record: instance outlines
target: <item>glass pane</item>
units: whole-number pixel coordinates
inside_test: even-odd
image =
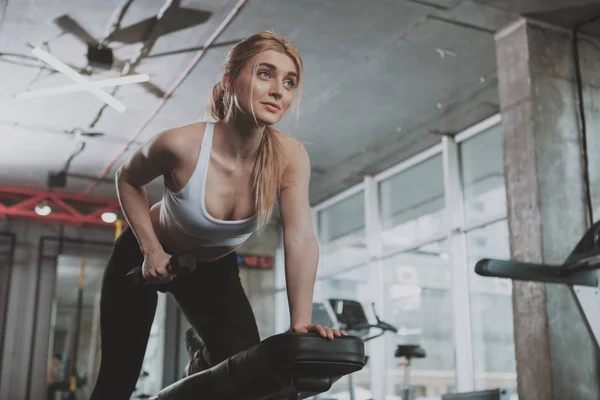
[[[100,295],[103,276],[107,263],[107,259],[96,257],[84,257],[84,281],[81,304],[79,301],[79,280],[82,256],[62,254],[58,256],[56,276],[56,283],[52,308],[47,375],[47,398],[52,400],[68,398],[71,371],[76,371],[79,380],[78,395],[82,398],[89,398],[95,385],[100,366],[101,355],[100,350]],[[159,293],[155,315],[150,332],[139,379],[132,397],[146,396],[150,393],[157,393],[162,387],[164,360],[166,294]],[[79,306],[82,311],[78,319]]]
[[[439,154],[380,183],[379,188],[382,232],[382,243],[385,256],[413,244],[426,240],[435,234],[444,231],[444,194],[442,156]]]
[[[49,350],[49,363],[47,371],[48,399],[61,398],[63,394],[68,392],[69,384],[69,378],[73,364],[82,383],[81,391],[82,397],[89,398],[97,377],[100,358],[100,341],[99,322],[100,293],[102,278],[106,264],[106,260],[89,258],[85,258],[84,281],[80,320],[77,316],[79,290],[78,287],[81,261],[81,257],[62,255],[58,257],[55,295],[53,303],[52,311]],[[77,348],[76,361],[74,348],[76,342]]]
[[[318,272],[319,276],[330,275],[341,270],[364,263],[368,259],[366,248],[364,206],[364,193],[360,192],[323,210],[318,213],[318,235],[320,247],[320,260]]]
[[[465,216],[467,225],[484,218],[506,210],[506,197],[504,181],[503,144],[501,125],[499,124],[490,129],[470,138],[459,144],[459,154],[461,178],[463,186],[465,205]]]
[[[385,393],[389,396],[401,396],[404,370],[399,364],[402,360],[393,357],[398,344],[414,344],[422,346],[428,355],[422,359],[412,359],[411,385],[418,396],[438,396],[453,390],[456,380],[453,335],[452,310],[451,275],[446,240],[423,245],[417,249],[399,254],[384,260],[385,321],[398,328],[398,335],[386,334],[386,347],[388,387]]]
[[[476,262],[483,258],[491,258],[506,259],[510,258],[507,220],[504,220],[466,233],[469,279],[470,303],[472,326],[473,353],[476,389],[507,388],[516,388],[516,367],[513,332],[512,281],[507,279],[484,277],[475,274],[474,269]]]
[[[367,306],[372,299],[369,283],[369,269],[366,264],[358,268],[355,268],[342,272],[322,281],[322,298],[317,301],[323,301],[332,298],[356,300],[362,303],[368,316]],[[369,363],[362,370],[353,374],[356,393],[358,399],[368,399],[372,398],[370,390],[370,380]],[[348,375],[335,383],[328,392],[321,395],[323,398],[350,399],[350,381]]]

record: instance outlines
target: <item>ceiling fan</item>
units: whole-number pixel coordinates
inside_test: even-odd
[[[209,20],[212,14],[211,12],[181,7],[179,1],[173,1],[168,8],[160,11],[161,16],[158,22],[158,16],[154,16],[116,30],[110,33],[104,40],[100,41],[95,38],[77,21],[67,14],[58,17],[53,21],[64,33],[72,35],[87,47],[87,57],[89,66],[93,68],[110,69],[122,71],[127,62],[116,58],[108,43],[120,43],[125,44],[144,43],[146,47],[144,55],[132,69],[129,73],[149,54],[157,39],[162,36],[202,24]],[[138,83],[144,87],[144,89],[158,98],[162,98],[165,93],[160,88],[148,81]]]
[[[17,94],[17,98],[22,99],[26,97],[39,97],[45,95],[49,95],[79,90],[85,90],[96,96],[119,112],[123,112],[127,109],[124,104],[109,94],[100,89],[100,86],[106,85],[106,81],[94,82],[88,80],[75,70],[59,60],[44,50],[40,47],[34,47],[32,53],[40,59],[75,82],[77,84],[66,87],[54,88],[43,91],[46,94],[40,95],[40,91],[32,92],[26,92]],[[149,79],[148,75],[133,77],[141,81]],[[124,84],[120,80],[117,85]]]
[[[126,63],[125,61],[121,60],[114,56],[113,51],[108,45],[110,42],[110,37],[102,43],[97,40],[82,27],[76,20],[65,14],[55,19],[54,23],[61,29],[63,33],[72,35],[85,45],[87,49],[86,57],[88,62],[88,69],[92,71],[95,69],[108,70],[115,70],[121,72]],[[146,91],[157,97],[161,97],[165,94],[160,88],[148,81],[139,82]]]
[[[33,49],[34,55],[74,81],[76,84],[62,87],[19,93],[16,97],[21,99],[46,96],[81,90],[86,90],[95,95],[120,112],[125,112],[126,106],[99,88],[134,83],[141,84],[147,91],[157,97],[161,98],[166,94],[159,88],[150,82],[147,75],[132,75],[133,71],[150,51],[160,36],[206,22],[210,17],[212,13],[191,9],[180,8],[180,1],[173,1],[161,9],[158,15],[109,33],[107,37],[100,41],[96,39],[80,24],[67,14],[58,17],[53,21],[64,33],[72,35],[87,46],[87,58],[88,64],[84,70],[87,75],[91,75],[95,69],[116,70],[125,74],[121,77],[102,81],[90,82],[79,73],[39,47]],[[112,49],[108,44],[112,42],[119,42],[129,44],[139,42],[143,43],[142,53],[132,60],[125,62],[115,57]]]

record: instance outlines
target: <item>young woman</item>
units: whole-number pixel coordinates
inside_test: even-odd
[[[254,315],[240,281],[235,249],[269,221],[274,203],[278,199],[284,234],[286,279],[292,331],[301,332],[315,331],[330,339],[344,334],[334,329],[311,324],[312,298],[318,258],[318,248],[312,225],[308,195],[310,172],[309,156],[301,142],[276,130],[272,126],[281,120],[292,104],[302,79],[302,61],[296,48],[283,38],[270,32],[260,32],[238,43],[227,55],[221,80],[214,86],[208,111],[216,122],[200,122],[166,131],[158,135],[134,154],[117,172],[117,189],[120,202],[129,225],[115,243],[103,280],[101,306],[101,366],[92,399],[127,400],[135,389],[144,356],[157,302],[156,285],[134,285],[126,274],[134,267],[142,265],[143,277],[152,283],[165,283],[184,314],[205,344],[212,365],[260,342]],[[194,254],[198,266],[192,275],[175,280],[169,266],[171,255]],[[149,208],[145,185],[163,175],[165,187],[163,200]]]

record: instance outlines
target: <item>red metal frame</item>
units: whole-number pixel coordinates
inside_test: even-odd
[[[100,198],[67,193],[51,192],[5,186],[0,185],[0,219],[8,218],[18,220],[24,220],[45,223],[60,224],[78,226],[88,226],[115,229],[116,223],[107,223],[101,220],[101,215],[106,212],[112,212],[116,214],[123,225],[127,224],[124,220],[118,200],[107,198]],[[40,215],[35,212],[36,205],[46,202],[52,208],[52,212],[45,216]]]

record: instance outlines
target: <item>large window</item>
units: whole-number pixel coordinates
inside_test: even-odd
[[[439,394],[439,388],[452,388],[455,384],[452,319],[451,279],[448,252],[445,240],[420,244],[434,237],[444,235],[444,190],[442,157],[439,153],[379,182],[380,219],[382,229],[381,236],[384,276],[384,299],[386,320],[399,328],[398,335],[386,335],[387,383],[386,396],[401,396],[403,372],[393,354],[398,344],[419,344],[428,352],[426,359],[414,360],[412,376],[414,385],[420,388],[420,392],[426,396]]]
[[[459,162],[461,179],[463,187],[465,224],[468,229],[466,236],[467,264],[469,275],[469,283],[474,375],[475,389],[482,389],[502,387],[509,388],[516,388],[516,368],[514,352],[512,309],[512,287],[510,279],[484,278],[474,274],[473,267],[481,258],[493,258],[506,259],[510,257],[507,221],[504,216],[506,208],[506,198],[502,150],[502,134],[500,125],[496,125],[459,144]]]
[[[496,125],[491,128],[466,140],[459,145],[460,170],[463,187],[465,220],[467,226],[495,215],[506,213],[506,196],[505,192],[501,125]]]
[[[422,396],[432,396],[446,393],[455,386],[455,368],[452,321],[452,307],[450,274],[446,244],[444,240],[431,243],[386,259],[384,265],[385,320],[398,328],[398,335],[386,335],[386,352],[388,381],[386,395],[391,396],[402,396],[401,390],[404,370],[398,367],[399,360],[394,357],[396,346],[402,344],[417,344],[424,348],[427,353],[427,358],[413,360],[411,377],[412,385],[419,388]]]
[[[381,182],[379,186],[379,193],[382,233],[383,256],[399,251],[429,238],[434,234],[443,231],[444,225],[444,196],[442,158],[441,153],[430,158]]]
[[[322,301],[331,298],[349,299],[363,301],[370,300],[369,287],[368,253],[366,245],[364,192],[360,191],[343,200],[321,210],[316,213],[317,234],[320,246],[320,260],[314,301]],[[370,375],[368,366],[353,375],[357,393],[369,393],[370,381]],[[348,397],[350,384],[348,376],[340,380],[327,392],[327,396]]]
[[[331,298],[358,300],[366,306],[372,298],[371,296],[369,270],[368,265],[363,265],[357,268],[351,268],[325,279],[321,281],[323,298],[316,299],[322,301]],[[367,366],[353,375],[356,396],[360,399],[368,399],[372,398],[370,388],[371,384],[369,363]],[[327,398],[332,398],[349,399],[350,383],[349,377],[345,377],[337,382],[324,396]]]
[[[360,265],[366,261],[368,257],[366,249],[365,230],[364,195],[361,191],[317,213],[317,232],[320,248],[319,276],[325,275],[329,276],[346,269]]]
[[[512,302],[512,285],[510,280],[497,278],[486,278],[476,275],[471,268],[469,276],[470,303],[473,349],[473,359],[475,375],[475,389],[508,388],[516,388],[516,370],[513,335]],[[506,259],[510,257],[508,245],[508,232],[506,219],[483,227],[467,233],[467,245],[468,265],[473,265],[482,258],[493,258]]]
[[[496,116],[452,138],[445,137],[442,143],[376,176],[366,178],[362,184],[314,208],[321,253],[315,301],[334,297],[360,300],[366,308],[372,302],[379,304],[382,319],[398,327],[398,334],[385,334],[377,346],[368,346],[367,350],[376,353],[372,359],[385,360],[385,374],[380,364],[369,366],[373,374],[357,373],[358,397],[397,399],[401,396],[403,372],[393,354],[398,344],[418,344],[427,351],[426,359],[413,360],[411,379],[415,395],[435,397],[448,392],[501,387],[513,389],[516,385],[512,316],[511,281],[479,277],[474,274],[474,267],[479,258],[509,258],[500,118]],[[332,390],[345,399],[348,381],[343,380]]]

